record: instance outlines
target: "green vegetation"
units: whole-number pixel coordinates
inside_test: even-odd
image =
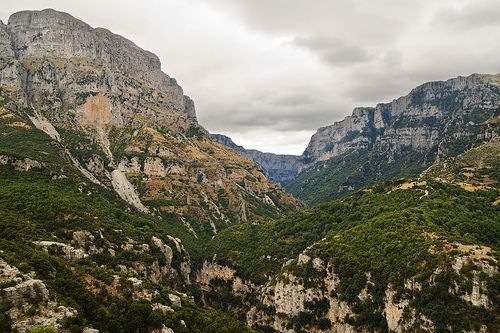
[[[470,184],[479,186],[484,185],[497,188],[500,186],[498,182],[500,179],[500,139],[494,139],[485,143],[458,156],[432,166],[425,173],[425,177],[436,178],[440,178],[450,182],[466,182]]]
[[[377,221],[393,221],[395,229],[408,221],[417,220],[422,229],[426,228],[452,236],[467,242],[476,242],[491,246],[497,250],[500,249],[500,221],[498,217],[498,208],[491,205],[497,195],[496,191],[480,191],[471,193],[454,186],[435,183],[429,185],[431,195],[423,196],[424,192],[420,189],[400,190],[385,194],[398,183],[387,182],[373,188],[373,192],[360,191],[343,199],[319,205],[315,207],[289,216],[283,219],[257,225],[249,224],[232,226],[220,232],[210,244],[210,252],[218,254],[218,260],[233,266],[245,277],[258,282],[265,282],[268,276],[274,275],[285,261],[296,256],[310,245],[330,235],[336,235],[360,225],[368,225]]]
[[[32,271],[46,284],[52,300],[77,310],[78,315],[63,322],[63,329],[77,333],[84,327],[94,327],[103,332],[147,332],[165,325],[177,332],[252,332],[243,322],[247,308],[253,306],[271,316],[276,315],[276,309],[259,301],[251,291],[246,295],[232,293],[235,280],[213,279],[209,290],[202,290],[196,283],[188,284],[183,274],[188,263],[192,266],[191,279],[203,262],[215,258],[217,262],[235,268],[238,276],[257,285],[285,281],[293,274],[304,287],[326,290],[325,279],[335,273],[340,278],[330,296],[347,303],[354,313],[346,321],[358,330],[389,331],[383,313],[388,285],[395,290],[395,300],[408,299],[410,308],[434,322],[436,332],[477,330],[485,323],[492,332],[500,329],[498,316],[500,283],[498,275],[481,272],[481,268],[470,262],[458,270],[453,268],[455,258],[485,247],[491,248],[484,262],[495,266],[500,248],[500,208],[494,204],[499,196],[498,184],[470,193],[457,186],[433,181],[434,177],[450,173],[450,180],[485,182],[498,179],[498,157],[489,155],[492,146],[486,146],[428,171],[426,184],[403,190],[397,188],[406,180],[388,181],[392,177],[415,176],[434,160],[437,152],[401,148],[388,161],[386,152],[363,150],[351,151],[303,174],[287,188],[311,204],[350,195],[282,218],[276,208],[250,195],[242,196],[249,224],[230,225],[221,218],[213,221],[219,233],[211,239],[212,225],[199,223],[201,212],[210,210],[207,202],[193,202],[184,214],[184,221],[192,225],[199,238],[193,236],[175,214],[161,212],[162,207],[184,206],[184,201],[176,197],[143,200],[157,215],[142,214],[124,203],[113,191],[93,184],[65,159],[63,151],[67,148],[81,161],[95,155],[107,160],[95,142],[82,138],[72,128],[58,129],[67,147],[62,146],[31,126],[28,118],[2,108],[0,154],[22,163],[27,158],[41,162],[43,167],[25,171],[9,163],[0,166],[0,257],[26,274]],[[132,154],[142,161],[148,156],[153,140],[150,131],[121,128],[111,131],[112,151],[117,161]],[[311,325],[327,331],[334,323],[326,318],[331,303],[323,296],[304,303],[305,309],[288,320],[288,328],[298,332]],[[469,147],[479,130],[477,124],[488,118],[488,111],[476,110],[462,119],[456,119],[452,126],[467,125],[469,137],[463,140],[448,138],[442,146],[451,155]],[[33,242],[42,240],[60,242],[85,249],[89,256],[71,260],[59,246],[53,245],[45,251]],[[460,297],[472,292],[476,277],[481,280],[481,289],[491,301],[491,308],[475,306]],[[182,180],[172,185],[173,192],[205,184],[205,174],[200,173],[192,180]],[[0,305],[0,331],[10,332],[12,324],[6,314],[13,305],[3,301]],[[218,188],[216,206],[227,209],[233,199],[226,189]],[[401,126],[439,126],[435,117],[421,122],[414,119],[399,119]],[[312,262],[302,263],[296,258],[305,251],[312,257],[319,258],[327,265],[319,269]],[[202,139],[206,134],[196,125],[184,131],[187,138]],[[33,298],[25,313],[31,317],[39,313],[41,299]],[[265,193],[283,212],[291,209],[280,202],[278,190]],[[151,292],[150,298],[137,296],[137,287],[130,278],[141,278],[143,289]],[[373,139],[376,133],[373,128],[360,132],[349,132],[346,138],[350,140],[362,135]],[[130,177],[140,195],[147,193],[142,176]],[[151,239],[154,235],[173,250],[171,258]],[[454,96],[436,103],[439,107],[456,108],[456,102]],[[77,244],[75,233],[81,232],[93,239],[82,246]],[[151,273],[152,267],[165,266],[170,259],[170,265],[160,278]],[[53,326],[33,326],[31,332],[42,333],[55,331]],[[255,176],[245,175],[240,186],[260,182]],[[170,306],[175,310],[163,312],[153,309],[154,302]],[[177,250],[177,243],[168,236],[181,239],[187,251]],[[169,298],[172,294],[181,295],[182,306],[178,306]],[[422,288],[410,290],[404,286],[410,279]],[[276,219],[259,224],[251,222],[263,216]],[[81,77],[80,84],[92,83],[97,77]],[[8,97],[0,91],[0,106],[9,103]],[[365,288],[373,297],[362,299],[358,296]],[[365,190],[356,191],[377,181],[386,181]],[[190,168],[203,168],[201,161],[193,161]],[[14,281],[2,283],[2,288],[14,286]],[[471,166],[478,165],[473,176],[469,176]],[[237,211],[224,215],[232,220]]]
[[[201,139],[205,137],[206,135],[201,129],[200,127],[196,126],[191,126],[187,129],[186,133],[186,137],[191,138],[196,138],[200,140]]]
[[[492,310],[474,306],[460,298],[460,293],[471,292],[472,274],[468,278],[464,270],[459,274],[452,269],[453,256],[459,254],[456,244],[478,244],[492,248],[491,256],[498,260],[500,247],[500,209],[492,204],[500,194],[496,189],[468,192],[459,187],[435,182],[405,190],[393,190],[399,182],[386,182],[368,190],[358,192],[341,200],[326,203],[279,220],[259,225],[245,225],[231,226],[217,235],[211,244],[211,251],[217,254],[218,261],[235,267],[241,276],[256,283],[266,283],[269,277],[281,280],[283,272],[289,272],[301,279],[306,288],[320,288],[326,275],[326,271],[319,271],[310,264],[299,264],[295,261],[281,269],[283,263],[295,258],[309,246],[308,255],[320,258],[330,265],[341,280],[333,296],[348,303],[356,314],[349,319],[350,324],[358,327],[387,330],[383,316],[385,291],[389,284],[394,287],[399,297],[411,297],[410,306],[436,323],[436,332],[446,332],[449,325],[458,331],[474,329],[484,323],[494,331],[500,324],[495,314],[500,310],[498,301]],[[322,320],[321,307],[311,306],[310,310],[290,320],[291,325],[298,331],[306,325],[327,326]],[[500,285],[497,274],[491,277],[482,274],[481,278],[487,287],[489,298],[495,302]],[[366,271],[371,274],[369,290],[374,298],[362,302],[358,296],[367,284]],[[422,285],[422,290],[414,290],[410,296],[404,285],[409,278]],[[457,295],[447,291],[455,287],[460,291]],[[437,283],[429,283],[433,278]]]
[[[398,177],[415,177],[429,165],[432,159],[432,152],[423,152],[408,148],[402,150],[393,158],[394,162],[389,161],[385,153],[380,153],[364,149],[348,152],[340,156],[331,159],[301,173],[291,182],[285,186],[287,190],[295,196],[303,200],[309,205],[313,205],[341,197],[374,183]]]
[[[52,326],[47,326],[37,325],[35,326],[29,330],[29,333],[55,333],[56,331],[54,327]]]
[[[56,295],[62,304],[78,309],[78,317],[67,323],[67,327],[91,325],[105,332],[118,332],[131,325],[137,328],[137,332],[147,332],[147,327],[153,327],[159,323],[167,323],[177,332],[245,332],[244,325],[215,310],[205,309],[191,302],[181,308],[173,314],[159,320],[158,314],[152,310],[150,303],[132,301],[131,295],[122,299],[105,292],[96,294],[90,293],[83,282],[83,277],[89,274],[99,281],[109,283],[113,274],[120,274],[113,269],[119,264],[131,266],[133,262],[138,261],[146,265],[156,259],[161,263],[164,256],[151,245],[152,253],[135,254],[118,248],[129,238],[148,244],[153,235],[167,241],[166,235],[180,236],[191,251],[191,255],[197,255],[193,239],[177,221],[158,221],[149,216],[127,213],[125,207],[113,203],[118,201],[103,190],[89,185],[78,184],[68,179],[53,181],[42,172],[16,172],[10,167],[0,167],[0,247],[3,251],[1,257],[11,264],[29,271],[34,270],[39,278],[45,281],[52,295]],[[91,260],[69,261],[58,256],[45,253],[31,244],[33,240],[51,240],[56,235],[60,241],[68,242],[74,230],[91,230],[96,237],[100,232],[104,238],[104,242],[101,246],[115,248],[116,256],[110,256],[104,253],[92,255]],[[183,289],[182,281],[174,279],[168,284]],[[174,255],[173,267],[179,269],[180,260],[176,260]],[[166,296],[156,300],[163,303],[170,304]],[[189,323],[187,328],[180,324],[181,319]],[[162,293],[160,286],[152,285]],[[79,186],[84,188],[83,193],[78,190]],[[86,196],[88,191],[92,192],[92,196]],[[94,245],[100,245],[98,238]]]

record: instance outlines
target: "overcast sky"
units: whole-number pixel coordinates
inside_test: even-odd
[[[186,94],[194,98],[199,122],[211,132],[230,135],[237,144],[270,152],[301,154],[315,130],[339,120],[350,114],[354,106],[372,106],[379,102],[386,102],[405,94],[417,85],[430,80],[441,80],[473,73],[500,73],[500,0],[225,0],[152,0],[148,1],[58,0],[2,0],[0,19],[6,22],[9,15],[19,10],[51,8],[67,12],[95,27],[104,27],[131,40],[141,47],[157,54],[166,73],[176,78]]]

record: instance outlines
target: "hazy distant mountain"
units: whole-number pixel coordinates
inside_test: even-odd
[[[303,165],[300,156],[290,155],[283,155],[270,153],[266,153],[253,149],[247,149],[234,143],[231,138],[221,134],[210,134],[212,139],[231,148],[261,166],[264,172],[268,177],[271,180],[284,186],[296,177]]]

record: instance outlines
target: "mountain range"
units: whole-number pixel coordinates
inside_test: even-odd
[[[23,11],[11,15],[7,24],[0,23],[0,332],[145,332],[149,333],[214,332],[496,332],[500,329],[499,266],[500,235],[499,200],[500,122],[500,75],[474,75],[424,84],[399,99],[373,107],[357,108],[344,120],[319,129],[302,156],[277,155],[242,148],[227,137],[208,133],[197,121],[194,103],[172,77],[162,72],[158,57],[104,28],[94,28],[68,14],[49,9],[38,11]]]

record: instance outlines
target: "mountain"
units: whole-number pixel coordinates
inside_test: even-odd
[[[455,156],[473,146],[477,140],[488,139],[498,134],[498,126],[484,130],[484,123],[500,115],[500,75],[484,75],[474,74],[467,77],[459,77],[445,81],[429,82],[414,89],[407,95],[388,103],[379,104],[375,107],[355,108],[352,115],[330,126],[320,128],[312,137],[303,155],[304,170],[285,187],[295,196],[311,204],[317,203],[341,196],[382,180],[403,176],[414,177],[434,163],[451,156]]]
[[[499,142],[494,141],[430,168],[422,178],[387,181],[347,196],[266,224],[233,226],[218,234],[210,244],[215,260],[206,262],[197,277],[205,292],[206,301],[213,306],[245,315],[248,324],[265,332],[493,332],[499,331],[500,302],[498,294],[500,234],[498,177],[497,171],[498,158],[485,153],[494,147],[498,154]],[[470,181],[465,183],[459,173],[455,182],[449,175],[456,169],[465,170]],[[434,178],[445,164],[454,166],[452,170],[445,168],[448,179]],[[477,177],[469,175],[471,168],[478,171]],[[479,178],[483,184],[474,183]]]
[[[93,28],[68,14],[48,9],[40,11],[23,11],[11,15],[7,24],[0,23],[0,246],[0,331],[40,331],[43,325],[58,331],[76,331],[97,329],[103,332],[135,331],[140,332],[195,332],[250,331],[245,325],[223,313],[201,306],[192,272],[204,258],[203,245],[216,233],[234,223],[258,223],[298,209],[303,206],[278,186],[269,181],[256,164],[210,139],[208,133],[197,123],[194,104],[174,79],[162,72],[159,59],[126,39],[101,28]]]
[[[499,188],[500,173],[500,137],[497,136],[491,140],[469,150],[457,156],[433,165],[423,172],[423,177],[430,177],[440,179],[441,181],[460,185],[465,189],[473,190],[491,187]],[[496,118],[497,123],[500,118]]]
[[[234,144],[230,138],[214,134],[215,140],[231,148],[262,166],[269,178],[283,185],[290,193],[310,204],[315,204],[342,196],[379,181],[401,176],[414,177],[434,163],[451,156],[454,156],[474,146],[477,141],[487,140],[499,133],[499,125],[490,121],[500,115],[500,74],[492,75],[473,74],[467,77],[459,77],[445,81],[429,82],[414,89],[407,95],[388,103],[382,103],[374,107],[359,107],[354,109],[352,115],[330,126],[320,128],[312,137],[307,148],[301,156],[277,155],[248,150]]]
[[[269,179],[284,186],[286,185],[295,178],[303,166],[300,156],[290,155],[282,155],[270,153],[266,153],[252,149],[247,149],[234,143],[231,138],[221,134],[210,134],[212,139],[232,149],[242,155],[258,164]]]
[[[176,215],[194,234],[211,234],[231,223],[261,220],[299,207],[298,203],[277,186],[269,182],[256,165],[211,140],[206,131],[197,123],[193,100],[185,95],[175,80],[162,72],[159,59],[153,54],[140,48],[131,42],[102,28],[93,28],[67,14],[51,10],[19,12],[11,16],[7,25],[0,25],[0,42],[2,53],[0,79],[3,107],[13,114],[29,119],[28,126],[34,126],[48,134],[89,181],[114,190],[124,200],[138,210],[162,216]]]

